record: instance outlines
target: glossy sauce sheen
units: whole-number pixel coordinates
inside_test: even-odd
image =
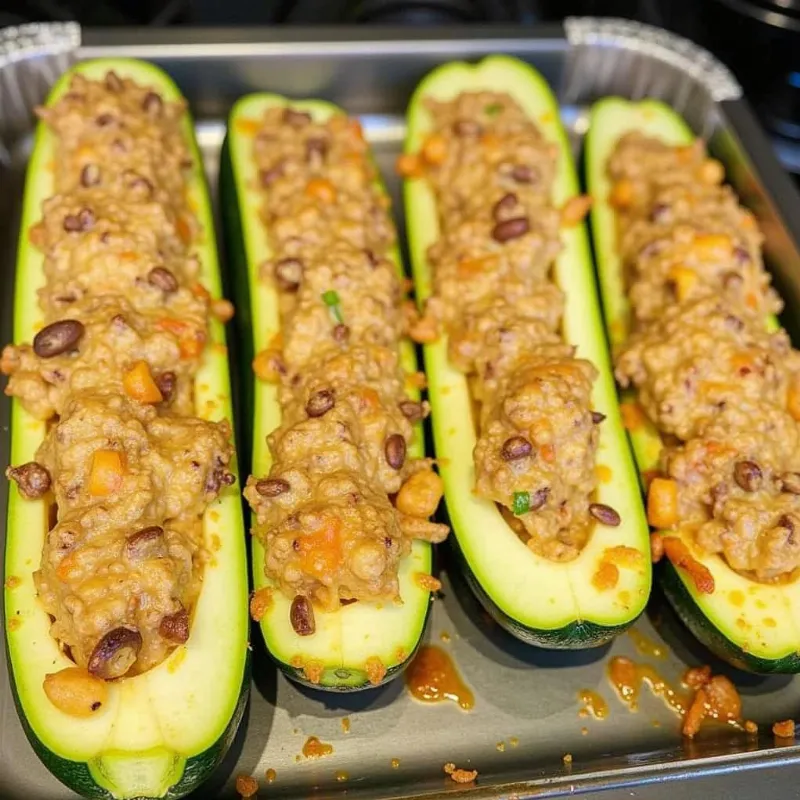
[[[423,702],[434,703],[447,700],[457,703],[464,711],[474,708],[475,700],[473,693],[460,677],[450,656],[441,648],[429,645],[421,646],[418,653],[406,671],[406,684],[412,696]]]
[[[647,683],[654,695],[662,698],[669,708],[681,715],[685,714],[689,703],[689,697],[684,693],[678,691],[650,664],[638,664],[623,656],[618,656],[611,659],[608,668],[608,675],[611,683],[617,692],[621,700],[628,706],[630,711],[637,711],[642,685]]]
[[[579,692],[579,700],[583,703],[585,708],[591,713],[594,718],[599,719],[603,719],[607,717],[609,712],[609,708],[608,704],[603,697],[596,692],[588,689],[584,689]]]
[[[333,754],[333,746],[327,743],[321,742],[319,738],[315,736],[309,736],[302,749],[302,754],[307,758],[319,758]]]
[[[643,656],[659,659],[664,659],[666,656],[666,648],[662,645],[635,628],[630,628],[627,633],[634,645],[638,653]]]

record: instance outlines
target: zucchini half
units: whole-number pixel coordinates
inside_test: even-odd
[[[568,563],[556,563],[535,555],[506,523],[494,503],[476,496],[473,451],[477,439],[467,379],[449,363],[446,335],[424,348],[435,443],[456,550],[460,553],[465,577],[482,603],[499,624],[522,641],[553,649],[578,649],[602,645],[633,623],[643,610],[650,594],[651,578],[648,532],[635,471],[621,419],[604,336],[585,227],[581,225],[562,232],[563,249],[554,266],[556,280],[567,296],[563,325],[565,340],[577,346],[577,355],[592,361],[600,373],[593,390],[593,407],[608,416],[601,426],[597,462],[611,470],[611,480],[598,485],[598,501],[612,506],[621,514],[621,527],[595,531],[578,558]],[[458,62],[438,67],[419,84],[409,105],[406,153],[417,152],[431,126],[425,98],[448,99],[466,91],[490,90],[508,93],[523,107],[548,139],[560,148],[558,174],[553,186],[553,204],[560,205],[579,192],[568,140],[560,122],[557,102],[543,78],[531,67],[511,57],[490,56],[474,66]],[[423,178],[406,181],[404,188],[408,235],[418,301],[422,303],[432,294],[433,278],[426,252],[439,236],[435,196]],[[639,569],[621,569],[618,585],[611,591],[598,591],[591,583],[606,549],[620,544],[636,549],[644,556]]]
[[[730,568],[721,556],[706,553],[696,546],[690,532],[670,531],[669,536],[680,536],[696,559],[706,566],[714,576],[715,590],[711,595],[698,592],[690,576],[663,559],[659,567],[659,582],[675,611],[696,638],[717,655],[738,668],[760,673],[800,673],[800,583],[769,585],[749,580]],[[617,347],[625,340],[629,325],[629,306],[624,288],[622,265],[617,252],[617,227],[614,210],[608,201],[610,184],[606,171],[608,161],[618,141],[625,133],[636,130],[672,145],[690,144],[696,137],[681,117],[662,102],[650,100],[634,103],[618,98],[609,98],[594,104],[586,144],[586,167],[588,187],[594,199],[591,219],[601,291],[611,345]],[[642,473],[657,467],[662,444],[657,430],[649,423],[629,432],[638,465]],[[778,325],[774,319],[768,323],[770,327]]]
[[[367,660],[377,656],[386,668],[384,684],[404,670],[417,649],[424,631],[431,601],[430,591],[421,588],[414,579],[416,573],[431,573],[433,548],[426,542],[414,541],[411,552],[400,564],[399,579],[403,605],[356,603],[341,607],[336,613],[316,613],[316,631],[312,636],[299,637],[290,624],[290,601],[264,573],[265,552],[259,539],[252,537],[253,580],[255,589],[273,587],[273,602],[260,623],[266,647],[280,669],[292,680],[319,689],[344,692],[372,688],[367,675]],[[243,418],[252,420],[252,473],[265,476],[272,462],[266,438],[282,421],[277,387],[255,379],[250,366],[254,354],[265,348],[280,330],[278,295],[273,286],[259,279],[259,266],[272,255],[267,231],[260,216],[262,197],[252,151],[259,123],[268,108],[289,106],[308,113],[319,122],[340,111],[334,104],[316,100],[295,101],[273,94],[254,94],[241,98],[230,112],[221,168],[223,214],[234,274],[241,277],[236,281],[238,318],[242,333],[245,396],[247,405]],[[411,373],[417,369],[413,345],[406,339],[400,347],[403,368]],[[325,665],[319,683],[310,684],[302,667],[312,661]],[[424,453],[422,426],[418,426],[408,454],[420,458]],[[398,248],[390,254],[402,276],[404,270]],[[418,400],[419,392],[409,391],[409,396]]]
[[[227,488],[204,515],[204,539],[213,556],[204,568],[203,586],[194,611],[190,638],[157,667],[141,675],[110,683],[108,708],[89,719],[78,719],[56,710],[43,691],[44,676],[72,665],[49,633],[50,619],[39,603],[32,576],[40,562],[50,512],[46,500],[24,500],[15,488],[10,490],[5,549],[5,630],[13,692],[19,715],[30,742],[48,769],[68,787],[89,798],[181,797],[198,787],[212,772],[229,748],[243,713],[249,687],[246,553],[239,489]],[[36,292],[44,283],[42,253],[29,244],[28,228],[41,217],[42,200],[53,194],[52,172],[55,138],[43,123],[39,123],[27,174],[17,263],[14,320],[15,341],[30,341],[42,323]],[[212,319],[208,346],[196,381],[195,398],[198,415],[210,420],[233,419],[224,327]],[[204,173],[190,118],[184,124],[194,163],[188,190],[205,234],[197,249],[202,264],[200,279],[214,298],[221,292],[212,219]],[[112,58],[80,63],[55,84],[46,103],[53,104],[66,90],[73,74],[101,80],[108,70],[151,86],[169,100],[181,99],[180,92],[168,76],[148,63]],[[17,464],[32,460],[45,434],[47,424],[32,418],[15,399],[12,407],[11,462]]]

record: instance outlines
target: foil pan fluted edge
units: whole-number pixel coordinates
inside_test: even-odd
[[[714,102],[736,100],[742,97],[741,86],[728,68],[706,49],[683,37],[657,27],[621,18],[568,17],[564,23],[566,38],[572,46],[608,47],[646,55],[650,59],[655,58],[690,76],[699,84],[703,85]]]
[[[49,89],[58,78],[76,59],[78,49],[81,43],[81,28],[77,23],[69,22],[33,23],[0,29],[0,141],[6,151],[18,135],[30,129],[31,110],[43,101]],[[6,155],[0,151],[0,157]]]

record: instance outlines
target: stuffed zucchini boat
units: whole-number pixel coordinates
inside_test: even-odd
[[[4,350],[2,364],[13,400],[9,475],[19,486],[10,490],[5,551],[5,632],[14,699],[27,736],[48,770],[73,790],[90,798],[181,797],[197,788],[223,759],[241,719],[248,691],[246,554],[240,498],[235,487],[235,460],[230,442],[231,395],[223,324],[206,313],[228,314],[230,306],[219,299],[221,289],[209,199],[192,125],[177,86],[157,67],[133,60],[104,59],[77,64],[55,84],[42,110],[27,174],[16,274],[13,345]],[[157,244],[164,249],[160,267],[147,260]],[[166,213],[167,200],[187,215]],[[167,316],[184,308],[185,319]]]
[[[692,633],[713,652],[739,668],[761,673],[797,673],[800,669],[800,586],[795,579],[799,556],[794,529],[800,523],[798,357],[774,316],[782,304],[770,287],[761,256],[761,239],[754,217],[740,206],[731,189],[723,185],[724,169],[706,151],[680,116],[661,102],[609,98],[594,105],[586,145],[587,180],[594,202],[591,221],[609,337],[614,348],[627,425],[640,470],[648,488],[648,518],[654,529],[653,555],[665,554],[658,578],[673,608]]]
[[[437,477],[425,462],[420,421],[426,410],[412,381],[418,378],[413,344],[402,336],[402,267],[385,193],[357,122],[326,102],[257,94],[240,99],[231,112],[223,159],[222,188],[228,241],[238,281],[243,338],[254,367],[244,377],[248,419],[252,419],[252,474],[246,493],[253,509],[253,618],[259,621],[267,649],[281,670],[293,680],[330,691],[353,691],[385,683],[403,670],[416,651],[426,624],[433,589],[431,544],[446,535],[447,527],[427,521],[442,496]],[[415,510],[406,503],[414,486],[430,488],[426,502]]]
[[[398,170],[403,174],[407,225],[417,298],[422,313],[413,332],[424,347],[434,437],[449,518],[468,582],[485,607],[504,628],[525,642],[549,648],[580,649],[604,644],[635,621],[648,601],[651,577],[647,532],[635,471],[622,425],[604,339],[586,235],[582,223],[587,198],[580,197],[569,146],[552,92],[537,71],[513,58],[492,55],[476,65],[455,62],[436,69],[417,87],[408,111],[408,136]]]

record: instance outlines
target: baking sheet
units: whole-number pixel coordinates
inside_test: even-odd
[[[631,636],[624,633],[611,647],[580,653],[547,652],[524,646],[498,628],[448,568],[448,552],[439,548],[444,591],[435,604],[425,640],[448,651],[476,697],[475,709],[466,713],[452,703],[424,706],[408,696],[401,678],[383,689],[343,697],[300,689],[275,672],[254,630],[254,678],[250,703],[234,746],[212,781],[196,793],[196,798],[237,797],[233,783],[238,774],[254,775],[268,797],[395,798],[460,794],[476,798],[546,796],[619,787],[625,794],[648,782],[791,764],[800,760],[800,746],[775,748],[770,728],[773,721],[792,716],[800,701],[800,678],[748,676],[721,665],[685,632],[657,592],[636,630],[667,647],[664,660],[640,655]],[[708,72],[684,68],[699,57],[692,47],[682,58],[658,58],[658,48],[642,48],[640,31],[585,25],[571,29],[572,45],[559,27],[526,31],[489,30],[476,37],[473,29],[416,32],[412,42],[400,30],[292,30],[289,42],[284,31],[108,31],[85,35],[80,57],[131,55],[156,61],[178,80],[198,119],[198,138],[213,189],[227,110],[239,95],[256,90],[328,98],[360,116],[395,199],[395,212],[402,227],[393,163],[404,134],[403,111],[417,80],[438,62],[499,52],[520,56],[537,66],[560,93],[563,117],[578,153],[586,125],[588,103],[607,93],[660,96],[676,105],[724,161],[737,188],[758,213],[768,237],[768,253],[791,320],[800,312],[800,279],[797,220],[791,214],[799,199],[745,105],[715,71],[715,81],[702,80]],[[607,663],[616,654],[655,665],[666,678],[676,682],[686,666],[708,663],[733,678],[744,698],[744,716],[763,725],[757,740],[727,728],[706,731],[693,742],[679,738],[679,719],[644,688],[638,713],[632,713],[617,699],[606,678]],[[30,109],[73,55],[68,49],[50,57],[40,53],[29,67],[12,62],[28,92],[13,113],[0,101],[0,129],[8,154],[0,163],[0,289],[2,340],[9,341],[11,288],[22,182],[32,127]],[[41,765],[26,740],[13,706],[3,658],[0,673],[0,797],[54,800],[73,796]],[[580,719],[579,691],[596,690],[610,703],[607,720]],[[448,760],[480,772],[476,787],[459,787],[441,769]],[[316,761],[301,757],[302,746],[310,734],[334,746],[334,754]],[[7,462],[8,402],[0,402],[0,463]],[[736,784],[743,794],[755,795],[759,772],[747,772]],[[694,796],[690,783],[679,789],[683,797]],[[276,770],[276,781],[267,785],[266,769]],[[698,782],[698,798],[710,791]],[[0,489],[0,507],[5,501],[5,484]],[[38,83],[24,77],[28,68]],[[561,759],[570,752],[571,766]]]

